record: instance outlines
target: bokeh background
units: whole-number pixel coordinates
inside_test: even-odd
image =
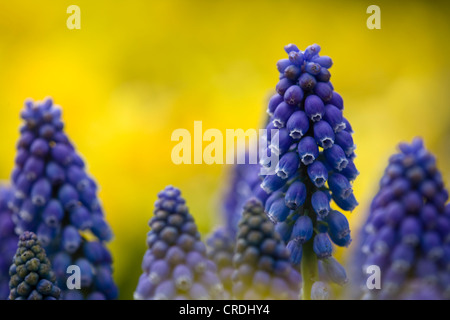
[[[203,120],[203,129],[256,128],[260,125],[267,100],[277,81],[276,60],[286,57],[282,46],[292,42],[303,48],[315,42],[322,46],[322,54],[333,57],[332,82],[345,101],[345,115],[354,127],[357,146],[357,166],[361,173],[354,186],[360,206],[349,216],[353,230],[357,230],[389,157],[399,141],[411,140],[415,136],[423,136],[428,148],[436,154],[446,183],[450,185],[450,45],[447,40],[450,35],[449,4],[443,1],[338,1],[242,1],[236,0],[210,1],[135,1],[88,0],[0,2],[0,179],[7,180],[13,167],[15,148],[20,122],[19,113],[26,98],[38,100],[50,95],[62,108],[67,132],[87,161],[89,170],[101,187],[100,195],[116,237],[110,246],[115,259],[115,277],[121,290],[121,298],[130,299],[138,280],[148,226],[157,192],[169,183],[181,188],[202,233],[207,234],[215,224],[220,223],[220,194],[226,185],[227,165],[173,165],[170,151],[176,143],[171,141],[171,132],[179,127],[193,130],[193,120]],[[81,10],[81,30],[70,30],[66,28],[67,6],[77,4]],[[368,30],[366,8],[373,3],[381,7],[381,30]]]

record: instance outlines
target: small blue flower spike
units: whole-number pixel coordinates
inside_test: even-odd
[[[200,238],[200,234],[193,218],[190,214],[180,191],[172,186],[168,186],[158,194],[158,199],[155,203],[154,215],[149,222],[151,229],[147,236],[148,249],[143,259],[142,266],[143,271],[134,294],[135,300],[166,300],[185,299],[189,300],[222,299],[226,297],[224,289],[217,272],[217,265],[206,256],[206,247]]]
[[[255,198],[251,198],[245,205],[239,227],[235,253],[233,259],[234,271],[232,275],[233,287],[233,298],[237,299],[254,300],[268,299],[297,300],[299,295],[301,280],[300,275],[291,264],[289,260],[290,255],[285,244],[276,230],[274,225],[267,217],[261,202]]]
[[[61,292],[60,288],[56,284],[56,277],[51,267],[51,263],[47,257],[45,251],[40,244],[35,233],[25,231],[19,238],[18,249],[13,259],[13,263],[9,270],[10,280],[9,285],[10,289],[9,300],[59,300]]]
[[[369,214],[363,226],[356,249],[356,253],[351,265],[355,285],[351,287],[349,295],[353,298],[376,299],[450,299],[450,283],[449,279],[450,263],[450,205],[446,203],[448,199],[448,193],[444,186],[441,174],[437,168],[435,157],[425,149],[422,139],[416,137],[411,144],[401,143],[399,146],[400,152],[392,156],[380,182],[380,188],[371,205]],[[381,273],[381,290],[369,290],[365,285],[367,278],[366,269],[371,266],[377,266]]]
[[[346,218],[341,212],[331,209],[331,200],[343,211],[353,211],[358,203],[353,193],[352,184],[359,173],[354,164],[355,146],[352,136],[353,131],[348,120],[343,117],[344,102],[342,98],[334,89],[331,83],[329,69],[333,63],[330,57],[319,55],[321,48],[315,43],[302,51],[292,43],[284,47],[289,58],[280,60],[276,65],[281,77],[276,86],[276,94],[270,99],[267,111],[270,117],[270,127],[280,130],[268,138],[271,152],[279,155],[279,161],[274,174],[262,176],[261,188],[267,195],[260,197],[269,218],[276,226],[289,249],[291,262],[302,270],[304,299],[331,297],[320,283],[311,291],[314,283],[319,281],[319,266],[324,273],[330,273],[326,278],[331,281],[343,285],[346,281],[345,271],[331,256],[333,245],[347,247],[351,242],[350,229]],[[274,138],[278,138],[279,144],[274,143]]]
[[[229,178],[223,198],[221,215],[222,225],[216,228],[208,238],[206,242],[208,258],[216,263],[218,270],[218,274],[222,282],[227,297],[231,297],[232,287],[231,275],[233,270],[232,261],[232,257],[234,253],[238,224],[242,214],[243,207],[249,198],[260,195],[264,196],[267,194],[260,187],[261,180],[259,176],[260,164],[253,164],[249,163],[248,154],[246,154],[246,164],[235,164],[231,169]]]
[[[97,186],[94,180],[87,174],[84,162],[64,131],[64,124],[61,119],[61,109],[53,104],[51,98],[41,102],[26,101],[20,117],[25,121],[20,130],[20,138],[17,144],[17,153],[15,161],[15,168],[12,175],[13,196],[9,203],[9,207],[13,214],[12,218],[15,223],[15,229],[18,234],[28,231],[34,232],[54,265],[57,283],[61,290],[61,299],[117,299],[118,291],[112,277],[112,258],[105,244],[112,239],[112,232],[105,219],[101,204],[97,196]],[[66,272],[67,266],[76,264],[80,261],[89,281],[84,281],[81,290],[69,290],[66,285],[67,278],[71,275]]]

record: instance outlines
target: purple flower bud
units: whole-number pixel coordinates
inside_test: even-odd
[[[283,78],[278,82],[276,86],[276,90],[279,95],[284,96],[286,90],[291,86],[295,84],[291,81],[285,78]]]
[[[285,46],[284,45],[284,49],[288,55],[289,54],[292,52],[298,52],[300,51],[296,45],[294,44],[289,44]]]
[[[16,155],[15,160],[15,164],[20,167],[23,167],[25,163],[30,155],[28,151],[24,149],[19,149]]]
[[[331,257],[330,258],[324,259],[322,261],[322,265],[325,272],[330,279],[330,280],[339,285],[343,285],[347,283],[349,281],[348,280],[345,269],[339,264],[335,258]]]
[[[96,194],[95,188],[89,187],[82,190],[80,190],[79,194],[80,200],[86,207],[92,211],[96,211],[100,208],[100,204]]]
[[[293,265],[297,265],[300,264],[302,258],[303,248],[301,241],[296,239],[293,239],[288,242],[287,247],[290,253],[290,260]]]
[[[94,278],[93,267],[90,262],[86,259],[84,258],[80,258],[75,261],[75,266],[76,264],[79,268],[80,266],[81,280],[81,288],[85,288],[89,287],[92,283]]]
[[[411,267],[413,262],[414,262],[415,251],[413,247],[409,245],[403,244],[398,244],[393,251],[391,255],[392,264],[392,268],[401,273],[402,272],[407,272],[410,268]]]
[[[170,267],[167,261],[162,259],[160,260],[154,261],[151,266],[149,272],[148,277],[150,281],[153,285],[157,285],[165,280],[166,280],[169,275],[170,271]]]
[[[61,166],[54,162],[49,162],[46,167],[45,172],[47,178],[48,178],[52,185],[57,185],[62,184],[65,180],[65,172],[63,168]]]
[[[329,102],[331,104],[335,106],[340,110],[343,110],[344,106],[343,100],[341,96],[337,92],[333,91],[332,97]]]
[[[339,211],[331,210],[325,218],[325,220],[328,224],[328,232],[332,241],[339,245],[339,240],[347,237],[350,233],[349,224],[347,218],[341,213]]]
[[[324,164],[320,161],[315,161],[310,165],[308,166],[307,171],[309,177],[316,187],[320,188],[323,187],[328,178],[328,171]]]
[[[336,132],[335,139],[335,143],[341,147],[344,151],[347,157],[349,157],[354,151],[356,147],[354,144],[353,139],[351,134],[344,130],[337,133]]]
[[[284,72],[284,76],[288,79],[292,81],[296,81],[299,77],[301,73],[301,68],[297,66],[293,65],[289,65],[289,66],[285,68]]]
[[[56,229],[48,226],[44,223],[43,222],[38,225],[36,236],[37,234],[38,239],[43,246],[48,246],[54,238],[56,233]]]
[[[288,104],[294,106],[296,106],[300,104],[303,98],[303,93],[302,89],[298,86],[297,85],[293,85],[287,89],[284,95],[284,101]]]
[[[313,62],[317,63],[322,67],[327,69],[331,67],[333,63],[331,58],[327,56],[323,56],[319,57],[317,56],[312,59]]]
[[[274,94],[269,101],[267,112],[271,117],[275,111],[275,110],[280,103],[284,101],[284,97],[278,94]]]
[[[291,138],[296,140],[299,139],[306,134],[309,128],[309,120],[306,114],[302,111],[295,111],[289,118],[287,121],[286,126],[287,129]]]
[[[290,210],[285,204],[285,200],[282,198],[275,200],[270,207],[269,211],[267,213],[267,217],[274,223],[281,222],[285,221],[290,212]]]
[[[289,59],[282,59],[277,62],[277,68],[280,73],[284,73],[284,71],[288,66],[292,65],[292,64]]]
[[[285,185],[286,181],[278,176],[279,175],[273,174],[275,175],[269,175],[265,177],[261,184],[261,188],[263,188],[267,193],[271,193],[281,188]]]
[[[304,90],[308,92],[309,91],[313,90],[316,85],[317,81],[315,77],[312,75],[308,73],[303,73],[299,78],[299,86]]]
[[[344,175],[350,182],[355,180],[358,175],[359,175],[359,171],[356,168],[353,161],[351,160],[349,160],[347,165],[340,173]]]
[[[329,178],[328,182],[331,192],[344,199],[348,198],[352,193],[353,192],[352,187],[347,178],[343,175],[338,173],[333,173]]]
[[[304,57],[306,60],[310,60],[311,59],[315,56],[318,55],[321,49],[320,45],[314,44],[307,47],[304,52]]]
[[[314,138],[307,136],[300,140],[299,144],[298,145],[298,151],[301,161],[304,165],[309,165],[313,163],[315,159],[317,159],[319,152],[317,145],[314,139]]]
[[[61,205],[59,201],[53,199],[48,202],[42,213],[42,218],[46,224],[50,227],[55,227],[59,226],[64,216],[64,210]]]
[[[93,225],[90,212],[83,206],[79,206],[75,208],[70,212],[70,221],[72,225],[81,230],[85,230],[91,228]],[[58,204],[60,207],[59,203]]]
[[[31,144],[30,151],[32,155],[39,157],[45,157],[49,151],[49,149],[48,142],[43,139],[39,139],[41,138],[34,140],[35,141]]]
[[[25,174],[20,174],[17,179],[17,181],[15,185],[15,197],[18,198],[22,199],[28,194],[32,184],[30,180],[28,179],[27,178]]]
[[[324,150],[324,154],[326,159],[330,165],[334,168],[339,171],[341,171],[346,168],[349,162],[346,157],[344,152],[341,147],[335,144],[332,147]]]
[[[307,193],[305,185],[302,182],[298,181],[294,181],[289,187],[286,193],[285,198],[285,203],[287,207],[293,210],[303,205],[304,201],[305,203]]]
[[[403,198],[403,203],[404,203],[407,210],[411,212],[417,212],[421,210],[422,206],[422,201],[423,203],[422,197],[419,192],[411,191],[413,192],[408,192]]]
[[[50,183],[47,179],[43,178],[41,178],[34,183],[32,188],[31,191],[31,198],[34,205],[40,207],[44,206],[49,200],[52,194],[52,188]]]
[[[323,116],[325,111],[325,107],[323,102],[319,96],[315,95],[309,95],[305,100],[304,106],[306,115],[314,122],[317,122],[321,120]]]
[[[319,259],[323,259],[331,257],[332,251],[332,245],[330,240],[327,234],[325,233],[319,233],[314,237],[313,248],[314,251]]]
[[[292,239],[298,241],[303,244],[304,243],[311,239],[313,232],[313,225],[312,221],[308,216],[304,215],[298,218],[294,225],[292,232]]]
[[[338,108],[331,104],[327,104],[325,107],[324,120],[327,121],[336,133],[340,132],[345,129],[345,124],[343,121],[342,111],[338,109]]]
[[[314,124],[314,137],[318,145],[325,149],[331,148],[334,144],[335,136],[334,132],[331,126],[325,121],[319,121]]]
[[[59,200],[65,209],[70,211],[71,209],[76,207],[78,203],[79,199],[78,194],[75,188],[74,188],[69,184],[65,184],[59,189],[58,198]]]
[[[327,68],[322,67],[319,73],[315,77],[316,80],[317,78],[317,81],[324,82],[329,82],[330,78],[331,78],[331,74]]]
[[[58,143],[52,148],[51,153],[53,159],[59,163],[64,166],[68,165],[72,162],[73,156],[73,150],[66,145],[64,144]]]
[[[42,159],[32,156],[30,157],[29,157],[24,166],[23,172],[25,176],[28,180],[33,181],[39,178],[44,173],[45,165],[44,161]]]
[[[403,221],[400,226],[399,234],[401,239],[403,243],[411,245],[415,245],[419,243],[422,232],[422,228],[420,223],[419,220],[413,217],[408,217],[403,220]]]
[[[74,186],[79,190],[81,191],[88,187],[89,185],[89,181],[87,176],[84,170],[77,166],[73,165],[67,169],[67,176],[68,182]]]
[[[273,118],[272,122],[276,128],[284,128],[289,118],[293,113],[295,110],[295,108],[287,103],[285,102],[281,102],[277,107],[274,112]]]
[[[359,203],[357,201],[353,193],[351,193],[347,198],[343,198],[340,196],[336,194],[332,194],[332,197],[334,201],[342,210],[347,211],[353,211]]]
[[[26,222],[30,222],[34,220],[36,218],[37,212],[37,207],[34,205],[30,199],[26,199],[22,204],[20,208],[19,214],[20,218]]]
[[[65,250],[69,253],[71,254],[75,252],[80,246],[82,241],[82,239],[78,231],[75,227],[71,226],[68,226],[64,228],[62,236],[62,245],[64,249]]]
[[[312,62],[308,62],[305,67],[305,71],[310,74],[312,75],[316,75],[320,73],[321,68],[320,64]]]
[[[333,92],[333,90],[329,82],[325,83],[326,82],[318,82],[314,88],[314,94],[320,98],[324,102],[328,102],[331,100]]]
[[[426,257],[432,260],[436,260],[442,257],[444,253],[443,249],[441,245],[441,240],[438,232],[434,231],[428,231],[423,234],[421,242],[421,246],[424,253],[425,253]]]
[[[102,216],[101,216],[97,214],[91,216],[91,221],[88,220],[84,222],[88,225],[92,223],[91,229],[92,233],[100,239],[100,240],[105,241],[109,241],[112,239],[113,235],[111,229]]]
[[[281,222],[276,224],[275,227],[276,232],[280,235],[283,240],[283,241],[287,243],[289,240],[290,239],[293,226],[285,222]]]
[[[269,147],[271,151],[277,154],[283,154],[289,150],[293,142],[292,138],[289,135],[289,131],[285,128],[283,128],[278,130],[273,139]],[[278,145],[274,143],[274,140],[278,140]]]
[[[293,176],[296,172],[300,164],[300,161],[297,153],[293,152],[288,152],[282,156],[277,166],[276,172],[278,176],[284,179],[287,179]]]
[[[315,191],[317,192],[314,192],[311,198],[311,204],[313,208],[317,215],[321,218],[325,218],[328,214],[331,209],[330,210],[330,205],[329,203],[330,201],[328,197],[324,192],[320,191]]]
[[[304,61],[303,57],[303,53],[294,51],[290,51],[288,55],[289,55],[289,59],[291,63],[297,66],[301,66],[302,65]]]
[[[265,211],[268,211],[275,200],[282,198],[284,195],[285,194],[281,191],[277,191],[272,193],[271,193],[269,197],[267,199],[265,203]]]

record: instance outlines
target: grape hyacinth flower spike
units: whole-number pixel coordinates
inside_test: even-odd
[[[117,299],[118,291],[112,277],[112,257],[105,245],[112,237],[112,232],[104,217],[101,204],[97,196],[97,186],[93,179],[87,174],[84,162],[64,131],[64,124],[61,119],[61,109],[53,104],[51,98],[41,102],[26,101],[21,116],[25,123],[20,130],[20,138],[17,145],[17,154],[15,160],[15,168],[12,174],[14,196],[9,205],[14,213],[13,217],[16,227],[16,231],[20,234],[26,231],[34,232],[47,253],[54,267],[58,285],[62,288],[62,299]],[[68,265],[78,265],[81,269],[82,277],[81,290],[66,290],[67,270]]]
[[[235,244],[238,225],[246,201],[254,195],[260,187],[260,179],[258,173],[260,169],[259,164],[244,163],[246,164],[235,164],[231,169],[229,183],[225,192],[222,203],[222,217],[223,225],[217,227],[207,239],[207,249],[208,258],[215,262],[218,268],[218,273],[227,295],[231,295],[232,286],[231,275],[233,271],[232,260]],[[247,160],[249,155],[246,155]]]
[[[235,253],[233,258],[234,270],[232,277],[233,283],[233,298],[237,299],[254,300],[269,299],[292,300],[297,300],[299,295],[301,278],[300,275],[291,264],[289,260],[289,252],[286,247],[280,236],[275,230],[274,224],[270,222],[265,213],[261,202],[255,198],[251,198],[245,205],[241,220],[239,226]]]
[[[13,198],[13,193],[10,187],[4,185],[0,185],[0,300],[4,300],[8,299],[10,290],[9,285],[9,268],[17,248],[18,238],[14,230],[14,224],[12,218],[12,212],[8,207],[8,202]]]
[[[352,268],[356,271],[355,283],[362,287],[352,288],[352,296],[367,299],[450,299],[450,204],[446,205],[448,193],[444,186],[441,174],[437,169],[435,157],[425,149],[422,139],[416,137],[411,144],[401,143],[399,146],[400,152],[390,157],[389,163],[381,180],[379,190],[372,202],[369,214],[361,232]],[[379,267],[381,272],[381,290],[368,290],[365,284],[367,280],[366,268],[374,265]]]
[[[330,208],[331,199],[344,211],[353,211],[358,204],[352,189],[352,183],[359,174],[354,164],[355,146],[352,137],[352,129],[349,123],[343,116],[344,105],[342,97],[335,91],[330,81],[331,58],[319,55],[321,48],[315,44],[302,51],[291,43],[284,48],[289,57],[278,61],[277,68],[280,73],[280,79],[276,87],[276,94],[270,99],[268,111],[271,121],[268,127],[279,129],[277,136],[279,146],[271,145],[271,151],[278,154],[279,160],[275,174],[265,176],[261,186],[269,196],[264,204],[268,216],[280,232],[291,253],[291,261],[296,265],[301,265],[303,284],[303,298],[310,299],[314,281],[318,281],[318,259],[323,266],[323,270],[329,273],[328,278],[339,284],[344,284],[347,280],[345,271],[336,260],[331,257],[332,243],[338,246],[347,247],[351,241],[348,219],[340,212]],[[314,296],[323,296],[314,292]],[[320,283],[314,288],[321,288]]]
[[[135,300],[189,300],[222,299],[224,295],[223,286],[217,274],[217,266],[206,255],[206,247],[200,238],[200,234],[193,218],[190,214],[180,191],[172,186],[168,186],[158,194],[158,199],[155,203],[154,215],[149,222],[151,229],[147,236],[148,249],[144,256],[142,264],[143,273],[140,278],[134,296]]]
[[[56,285],[56,278],[55,274],[52,270],[50,262],[46,255],[45,251],[40,244],[35,233],[25,231],[19,238],[19,242],[17,251],[14,257],[13,263],[9,269],[10,281],[10,290],[9,300],[58,300],[60,296],[61,292],[60,288]]]

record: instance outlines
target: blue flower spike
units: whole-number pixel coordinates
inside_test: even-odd
[[[51,267],[51,263],[47,256],[45,251],[42,247],[37,237],[34,233],[26,231],[19,238],[18,248],[13,260],[13,263],[9,269],[10,281],[9,285],[10,289],[9,300],[59,300],[61,294],[61,290],[56,283],[56,277]]]
[[[400,152],[391,157],[381,181],[379,190],[372,202],[368,216],[363,226],[357,246],[357,252],[350,266],[354,269],[356,288],[352,288],[351,294],[353,298],[376,299],[450,299],[450,284],[448,277],[450,263],[450,222],[448,198],[448,193],[444,186],[441,174],[437,168],[435,157],[425,149],[423,139],[415,138],[410,145],[402,142],[399,146]],[[377,290],[360,289],[367,279],[366,269],[374,265],[379,267],[382,275],[381,289]],[[339,232],[336,228],[335,233]]]
[[[233,299],[255,300],[266,299],[297,300],[300,289],[300,275],[290,263],[290,254],[279,234],[275,229],[274,224],[267,218],[262,204],[257,198],[252,198],[245,204],[241,220],[239,224],[235,253],[233,259],[234,271],[232,275],[233,285]]]
[[[158,194],[158,199],[155,203],[154,215],[149,222],[151,229],[147,236],[148,249],[142,263],[143,273],[140,278],[134,294],[135,300],[165,300],[184,299],[188,300],[221,299],[226,297],[224,289],[217,272],[217,265],[206,257],[206,247],[202,241],[195,222],[188,209],[179,189],[169,186]]]
[[[61,110],[50,98],[42,102],[26,101],[21,116],[24,122],[20,130],[20,138],[17,144],[17,152],[14,171],[12,177],[13,196],[8,206],[12,210],[16,233],[21,234],[26,231],[34,232],[48,255],[50,261],[54,264],[57,283],[62,290],[60,299],[116,299],[119,291],[113,280],[111,255],[106,247],[106,243],[112,239],[112,232],[105,219],[101,204],[97,196],[98,187],[94,181],[86,172],[86,165],[65,133]],[[67,290],[66,282],[69,275],[65,269],[69,265],[76,265],[80,260],[89,280],[83,281],[81,290]],[[64,264],[56,263],[64,260]]]
[[[279,128],[279,134],[268,138],[272,152],[280,156],[275,174],[262,176],[261,188],[268,194],[262,201],[269,219],[276,225],[291,254],[291,262],[301,267],[303,282],[303,298],[308,299],[329,296],[319,282],[311,292],[313,284],[319,281],[319,264],[327,267],[322,270],[331,274],[327,278],[332,282],[342,285],[346,283],[343,269],[332,256],[333,245],[347,247],[351,242],[350,228],[347,219],[341,212],[331,209],[331,200],[343,211],[353,211],[358,204],[353,192],[352,184],[359,173],[354,164],[355,146],[352,136],[353,131],[350,124],[343,114],[344,104],[342,97],[335,91],[331,82],[329,69],[333,63],[329,56],[320,56],[321,48],[315,43],[302,51],[297,46],[290,44],[285,47],[288,57],[277,62],[277,68],[280,73],[280,79],[276,87],[277,93],[269,100],[268,112],[273,128]],[[273,137],[279,137],[279,147],[271,143]]]

